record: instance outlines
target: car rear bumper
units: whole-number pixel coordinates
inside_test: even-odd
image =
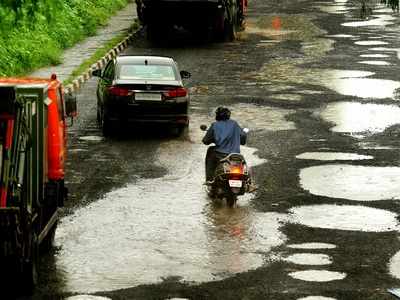
[[[107,119],[112,122],[129,123],[155,123],[178,124],[186,125],[189,123],[188,108],[188,101],[183,103],[163,104],[162,105],[158,104],[140,105],[114,105],[105,107]]]

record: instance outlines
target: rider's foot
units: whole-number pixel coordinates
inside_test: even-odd
[[[248,190],[247,191],[248,193],[252,193],[256,191],[258,188],[258,186],[252,183],[251,182],[248,186]]]

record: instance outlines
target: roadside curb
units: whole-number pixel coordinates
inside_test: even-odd
[[[75,79],[69,84],[64,87],[65,93],[67,94],[71,94],[79,90],[85,82],[89,80],[92,76],[92,71],[96,69],[102,69],[106,64],[129,46],[137,35],[140,30],[140,28],[135,31],[131,33],[123,40],[114,47],[95,63],[93,64],[85,71]]]

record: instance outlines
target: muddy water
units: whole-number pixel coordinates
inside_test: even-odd
[[[400,229],[397,219],[397,214],[384,210],[361,206],[340,205],[334,205],[323,204],[319,205],[315,205],[295,207],[290,210],[291,216],[289,221],[293,223],[300,224],[311,227],[330,229],[345,230],[369,232],[384,232]]]
[[[313,194],[335,198],[340,198],[358,201],[372,201],[379,200],[400,199],[400,168],[396,167],[379,167],[359,166],[340,164],[330,164],[307,168],[300,171],[300,183],[303,188]]]
[[[158,164],[169,172],[163,178],[140,180],[123,188],[110,192],[96,202],[86,207],[76,210],[74,214],[62,219],[55,239],[61,250],[56,257],[57,270],[64,275],[65,291],[80,292],[91,292],[125,288],[147,283],[157,283],[168,277],[189,281],[210,281],[225,278],[234,274],[257,268],[264,264],[265,254],[273,247],[281,244],[287,239],[279,230],[281,223],[287,217],[277,213],[259,213],[253,210],[250,204],[252,196],[239,197],[238,208],[231,209],[220,203],[213,203],[207,196],[202,184],[204,180],[204,158],[206,147],[199,143],[203,134],[198,128],[198,124],[209,121],[210,117],[203,115],[201,120],[193,117],[189,141],[174,140],[163,143],[158,151]],[[239,122],[253,129],[264,128],[265,114],[260,114],[254,119],[254,111],[261,109],[254,105],[232,107],[232,113]],[[276,112],[267,108],[268,122],[275,123],[274,128],[285,128],[292,127],[283,117],[287,111]],[[243,147],[242,151],[251,166],[264,163],[254,153],[256,149]]]
[[[400,107],[393,105],[366,104],[351,102],[335,102],[327,105],[320,114],[321,117],[327,121],[336,124],[330,129],[335,132],[352,133],[364,133],[368,134],[381,132],[390,126],[395,124],[400,123]]]

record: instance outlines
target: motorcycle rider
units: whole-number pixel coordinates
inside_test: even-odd
[[[230,119],[231,111],[225,107],[218,107],[215,112],[215,117],[216,121],[210,126],[202,140],[205,145],[215,144],[215,146],[210,146],[207,151],[206,158],[206,182],[212,182],[214,173],[219,161],[231,153],[240,153],[240,145],[245,145],[247,138],[247,134],[239,125],[236,121]]]

